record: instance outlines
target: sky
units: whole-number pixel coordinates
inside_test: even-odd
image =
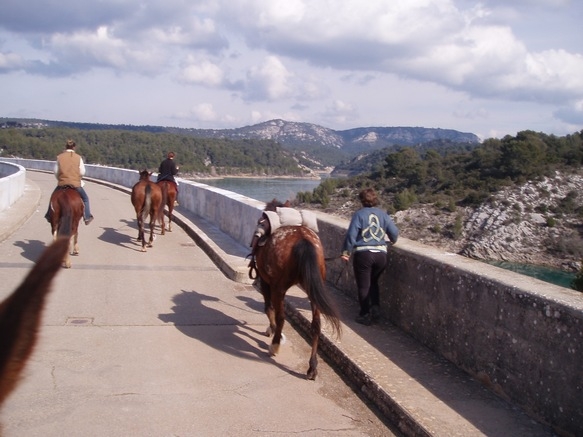
[[[0,15],[0,117],[33,118],[75,122],[221,129],[243,127],[274,119],[312,123],[339,131],[358,127],[405,126],[451,129],[473,133],[482,138],[501,138],[527,129],[561,136],[583,130],[583,1],[572,0],[356,0],[3,0]]]

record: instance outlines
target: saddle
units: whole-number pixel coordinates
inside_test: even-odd
[[[271,234],[279,228],[283,226],[305,226],[318,233],[317,220],[316,216],[313,212],[305,210],[299,210],[289,207],[277,207],[275,211],[264,211],[261,217],[258,221],[254,235],[250,244],[251,252],[246,258],[251,258],[249,264],[249,278],[253,280],[257,278],[256,255],[257,248],[264,245]]]

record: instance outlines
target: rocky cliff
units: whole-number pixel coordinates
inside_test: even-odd
[[[418,205],[407,210],[398,212],[393,216],[403,237],[469,257],[487,261],[505,261],[551,267],[571,272],[579,271],[583,257],[583,174],[567,175],[558,173],[553,176],[537,182],[529,182],[521,186],[509,187],[497,193],[487,202],[476,208],[458,207],[453,212],[435,205]],[[325,212],[348,219],[359,206],[355,194],[348,200],[340,195],[334,197]],[[382,205],[388,206],[386,198]]]

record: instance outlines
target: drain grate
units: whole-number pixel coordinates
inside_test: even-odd
[[[66,324],[66,325],[73,326],[83,326],[92,325],[94,320],[93,318],[83,317],[71,317],[67,319]]]

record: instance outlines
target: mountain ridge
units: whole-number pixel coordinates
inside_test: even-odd
[[[248,139],[270,139],[278,142],[285,148],[296,151],[305,150],[308,154],[318,156],[317,152],[323,150],[339,152],[337,160],[349,159],[359,154],[394,146],[412,146],[438,140],[445,140],[457,143],[479,144],[480,140],[477,135],[449,129],[416,127],[360,127],[343,130],[335,130],[307,122],[293,122],[277,119],[238,128],[224,129],[205,129],[151,126],[143,126],[55,121],[39,119],[15,118],[0,118],[0,128],[11,127],[66,127],[87,130],[102,130],[109,129],[143,131],[154,133],[171,133],[205,138]]]

